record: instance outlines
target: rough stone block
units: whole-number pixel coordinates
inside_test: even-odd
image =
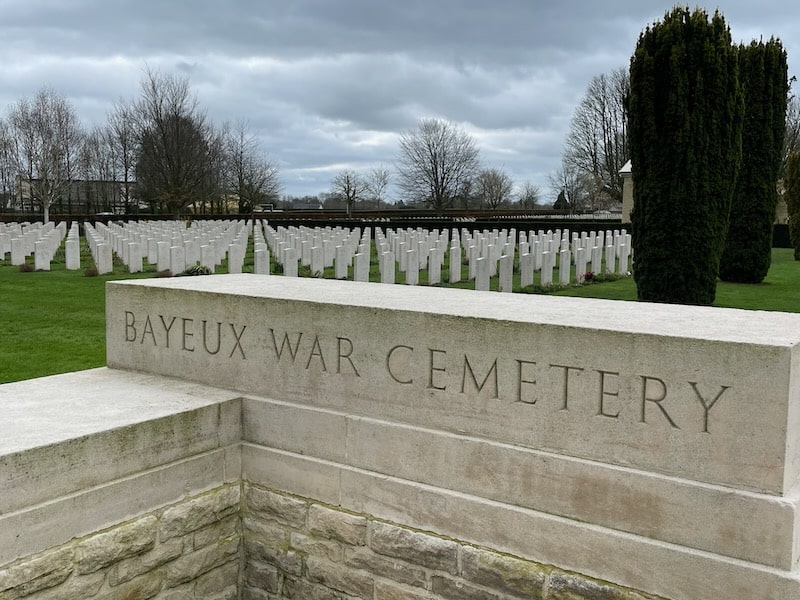
[[[25,596],[25,600],[53,600],[76,599],[86,599],[95,596],[101,589],[105,580],[105,572],[96,572],[91,574],[83,575],[74,574],[61,584],[55,587],[37,592],[30,596]],[[8,597],[0,593],[0,598],[8,600]]]
[[[375,581],[375,600],[434,600],[433,596],[427,592],[418,588],[412,588],[402,587],[396,584],[382,581]]]
[[[239,561],[237,560],[211,570],[198,577],[195,582],[195,596],[199,598],[211,598],[215,596],[226,596],[230,594],[231,587],[235,592],[238,588]]]
[[[154,569],[181,556],[183,549],[183,539],[177,538],[158,544],[147,553],[120,561],[109,569],[108,580],[110,585],[115,586]]]
[[[197,550],[222,539],[231,538],[239,535],[239,529],[240,519],[238,514],[232,515],[196,531],[193,535],[193,549]]]
[[[337,540],[353,546],[363,545],[366,543],[367,521],[365,517],[344,512],[340,510],[335,510],[318,504],[314,504],[309,507],[308,518],[308,529],[312,534]]]
[[[309,557],[307,561],[307,570],[309,579],[322,584],[330,588],[361,598],[372,598],[374,586],[373,578],[365,573],[345,568],[339,563],[335,563],[315,557]]]
[[[117,600],[129,598],[139,600],[146,600],[154,597],[161,591],[165,578],[165,573],[163,569],[158,569],[142,575],[114,587],[102,589],[92,600]]]
[[[244,570],[244,581],[246,585],[266,592],[276,593],[280,592],[281,576],[278,570],[275,566],[263,563],[253,560],[247,560]]]
[[[432,569],[442,570],[452,574],[457,574],[457,560],[458,546],[455,542],[447,540],[382,522],[370,522],[371,529],[370,548],[376,553],[405,560]]]
[[[73,570],[73,550],[70,546],[47,552],[16,562],[0,570],[0,597],[5,596],[15,598],[31,594],[37,591],[59,585],[69,577]]]
[[[427,583],[427,572],[424,568],[378,554],[365,547],[347,548],[344,555],[344,564],[349,567],[366,571],[378,576],[390,579],[396,582],[424,589]]]
[[[440,575],[434,575],[431,582],[432,592],[439,598],[450,600],[505,600],[502,596],[492,591],[480,588],[473,585],[462,580]]]
[[[244,543],[245,555],[252,558],[265,562],[278,568],[286,573],[298,576],[302,574],[303,568],[303,561],[302,557],[298,552],[279,547],[274,547],[246,537]]]
[[[184,555],[166,565],[167,572],[166,587],[173,587],[186,582],[194,580],[203,574],[234,559],[238,553],[239,547],[239,537],[230,539],[222,540],[218,543]]]
[[[181,536],[212,524],[216,524],[222,519],[238,512],[240,489],[238,485],[225,487],[211,492],[168,509],[162,514],[159,532],[159,537],[163,541],[177,536]]]
[[[296,532],[292,532],[290,539],[291,546],[296,550],[306,554],[320,557],[332,561],[337,562],[342,559],[342,548],[338,543],[328,540],[322,539]]]
[[[76,549],[76,569],[78,573],[84,574],[94,572],[120,560],[141,554],[150,550],[155,546],[156,533],[158,521],[156,517],[151,515],[112,529],[106,532],[91,536],[87,539],[79,543]]]
[[[310,582],[304,579],[292,578],[287,578],[284,583],[283,590],[283,595],[290,600],[341,600],[341,594],[325,586]]]
[[[537,600],[542,598],[548,569],[532,562],[478,548],[464,546],[461,552],[461,576],[467,580],[503,593],[521,596],[528,599]]]
[[[293,527],[299,528],[304,527],[309,504],[302,500],[253,486],[247,486],[245,492],[245,504],[246,510],[261,514]]]
[[[637,592],[593,580],[589,578],[576,576],[572,574],[554,571],[548,580],[547,595],[547,600],[647,600],[647,597]]]

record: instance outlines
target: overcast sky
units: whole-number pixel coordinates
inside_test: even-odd
[[[483,166],[505,169],[519,185],[530,180],[550,199],[548,175],[558,168],[569,122],[592,77],[627,66],[640,32],[672,7],[673,3],[643,0],[281,0],[0,0],[0,114],[5,116],[10,105],[47,85],[70,100],[86,128],[102,124],[115,101],[136,99],[145,66],[186,78],[214,124],[245,119],[271,160],[279,165],[284,193],[298,196],[329,191],[332,177],[346,167],[363,171],[380,165],[393,169],[400,134],[416,127],[420,118],[436,117],[455,122],[476,138]],[[789,54],[790,75],[798,74],[800,49],[800,4],[779,0],[722,0],[703,5],[712,13],[718,6],[730,26],[735,43],[774,36],[781,39]]]

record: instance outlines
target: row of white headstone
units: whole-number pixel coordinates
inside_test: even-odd
[[[589,274],[610,273],[628,274],[631,255],[631,237],[625,230],[579,233],[558,230],[517,233],[515,229],[472,232],[465,230],[386,229],[375,228],[375,244],[381,283],[396,283],[396,272],[403,273],[405,284],[419,285],[421,271],[427,270],[428,285],[442,284],[445,255],[449,257],[448,283],[458,283],[462,277],[462,260],[468,264],[467,278],[474,281],[476,289],[489,290],[490,278],[498,276],[498,290],[507,292],[513,289],[515,254],[519,252],[518,269],[522,288],[534,284],[534,272],[540,272],[540,284],[545,287],[553,284],[554,269],[558,266],[559,284],[581,283]],[[285,275],[296,276],[298,264],[310,267],[311,274],[319,276],[325,268],[334,267],[336,279],[346,279],[352,266],[354,280],[367,281],[369,276],[371,230],[334,228],[280,227],[274,229],[264,222],[265,241],[263,251],[273,252]]]
[[[253,235],[254,273],[270,273],[270,252],[286,276],[297,276],[303,266],[313,276],[321,276],[326,268],[333,268],[336,279],[369,280],[372,228],[273,227],[266,221],[218,220],[193,222],[188,226],[182,221],[143,221],[113,222],[108,225],[84,223],[87,244],[100,274],[111,272],[115,254],[131,273],[142,271],[144,260],[158,269],[178,274],[193,265],[202,265],[214,271],[227,259],[228,273],[242,273],[249,238]],[[462,264],[468,265],[467,276],[479,290],[488,290],[491,277],[498,277],[498,291],[512,291],[516,263],[522,288],[534,284],[534,272],[540,272],[540,285],[553,285],[554,270],[558,268],[558,284],[580,282],[590,273],[627,273],[631,254],[630,236],[625,230],[578,233],[559,230],[547,231],[486,230],[471,232],[465,229],[426,230],[421,228],[389,229],[374,228],[374,238],[381,283],[397,283],[398,271],[407,285],[418,285],[421,271],[427,271],[427,284],[458,283],[462,278]],[[65,237],[66,223],[56,226],[52,224],[12,224],[0,227],[0,252],[12,252],[12,264],[21,264],[33,253],[37,269],[48,270],[52,255]],[[66,259],[68,269],[80,269],[78,227],[74,222],[67,235]],[[447,256],[449,269],[443,273]]]
[[[202,265],[213,271],[223,264],[223,259],[228,258],[228,272],[241,274],[252,227],[251,221],[232,220],[217,220],[213,221],[194,221],[188,227],[182,221],[147,221],[113,222],[106,225],[98,223],[94,226],[84,223],[87,244],[100,274],[112,271],[112,255],[116,255],[130,273],[142,272],[144,260],[159,271],[177,274],[194,265]]]
[[[10,261],[12,265],[21,265],[26,263],[28,257],[34,256],[34,266],[36,270],[48,271],[55,252],[59,249],[68,232],[66,222],[44,224],[40,222],[32,223],[0,223],[0,260],[6,260],[6,255],[10,253]]]

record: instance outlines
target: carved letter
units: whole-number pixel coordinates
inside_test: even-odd
[[[156,338],[154,334],[154,330],[149,316],[148,314],[144,325],[141,339],[140,344],[143,344],[146,335],[150,335],[153,345],[157,346]]]
[[[393,354],[400,349],[404,349],[409,351],[413,353],[413,347],[408,346],[404,345],[397,345],[390,350],[387,355],[386,364],[387,370],[392,378],[394,380],[398,383],[403,384],[409,384],[413,383],[413,377],[406,380],[402,380],[397,377],[393,371],[391,362]]]
[[[604,402],[605,396],[619,397],[619,391],[613,392],[606,391],[605,384],[606,375],[612,375],[618,377],[620,373],[616,372],[611,372],[598,370],[600,377],[599,411],[596,416],[603,416],[611,418],[618,418],[620,412],[614,413],[609,413],[605,412]]]
[[[221,341],[221,322],[217,322],[217,343],[216,348],[212,351],[209,347],[207,341],[208,337],[207,332],[207,320],[202,320],[203,328],[203,345],[206,352],[212,355],[216,354],[220,351]]]
[[[523,379],[523,364],[536,366],[536,362],[517,359],[518,367],[518,397],[517,402],[523,402],[531,404],[536,404],[536,398],[529,400],[523,400],[522,395],[523,384],[536,385],[536,379],[530,380]]]
[[[494,394],[493,399],[499,399],[498,388],[497,359],[496,357],[492,365],[492,366],[481,383],[479,384],[466,354],[464,357],[464,366],[462,376],[461,394],[465,392],[465,386],[467,371],[468,371],[477,390],[480,393],[491,375],[494,374]]]
[[[569,392],[569,374],[571,370],[581,372],[584,370],[583,368],[565,365],[554,364],[550,364],[550,368],[560,368],[564,369],[563,403],[563,404],[560,410],[568,410]],[[602,398],[601,401],[602,404]]]
[[[352,341],[350,339],[342,337],[337,337],[338,343],[337,372],[337,374],[341,372],[341,363],[342,359],[347,359],[357,377],[361,377],[360,376],[351,358],[354,348]],[[349,347],[349,351],[345,354],[343,352],[343,342],[346,342]]]
[[[136,340],[137,336],[135,325],[135,314],[129,311],[125,311],[125,342],[132,342]]]
[[[191,341],[188,339],[193,337],[193,333],[187,331],[187,323],[193,323],[193,319],[186,318],[182,318],[182,349],[190,352],[194,352],[194,347],[187,347],[187,341]]]
[[[438,386],[434,384],[434,372],[446,372],[446,368],[436,367],[434,366],[435,358],[435,353],[446,354],[446,351],[442,350],[429,348],[430,361],[429,374],[428,388],[431,389],[445,390],[447,386],[445,385]]]
[[[166,333],[166,347],[169,348],[170,342],[170,337],[169,339],[170,331],[177,317],[173,316],[169,323],[168,327],[163,316],[159,314],[159,317],[164,328]]]
[[[649,402],[653,403],[657,406],[673,428],[680,429],[675,423],[662,405],[661,402],[666,398],[667,392],[667,387],[664,381],[656,377],[644,376],[640,376],[642,380],[642,392],[641,415],[640,423],[646,423],[646,403]],[[660,396],[656,398],[654,397],[648,397],[648,384],[651,380],[660,384],[661,388]]]
[[[720,386],[721,388],[715,397],[708,404],[697,388],[697,382],[689,382],[704,410],[704,425],[703,432],[710,433],[708,429],[708,417],[711,409],[726,390],[732,386]]]
[[[246,359],[245,353],[241,344],[241,339],[245,331],[247,326],[243,324],[241,331],[237,333],[235,325],[233,323],[229,323],[235,339],[234,346],[229,354],[229,358],[232,357],[238,347],[238,349],[241,354],[242,359]]]
[[[293,364],[295,361],[299,344],[303,334],[299,332],[293,349],[288,338],[288,332],[285,333],[279,350],[276,342],[274,329],[270,328],[270,332],[272,337],[273,345],[278,361],[281,360],[284,348],[288,348],[289,353]]]
[[[311,351],[305,368],[308,369],[310,365],[312,358],[316,356],[320,359],[322,367],[322,372],[327,372],[325,361],[319,341],[318,336],[315,335],[314,342],[313,342]]]

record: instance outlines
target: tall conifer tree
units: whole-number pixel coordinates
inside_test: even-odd
[[[754,42],[739,49],[740,79],[744,96],[745,113],[742,135],[742,161],[732,202],[727,242],[720,263],[720,279],[744,283],[759,283],[766,277],[771,261],[772,233],[778,196],[777,187],[783,154],[789,86],[786,53],[779,41],[772,39],[768,43]]]
[[[789,237],[794,250],[794,256],[795,260],[800,260],[800,152],[794,151],[790,153],[786,163],[786,167],[784,179],[784,195],[787,205],[789,220],[788,224],[789,228]]]
[[[640,35],[631,63],[629,110],[629,138],[634,177],[634,205],[632,216],[634,255],[634,273],[639,300],[693,304],[711,304],[714,300],[720,259],[726,238],[730,205],[741,156],[741,132],[743,105],[738,76],[737,50],[731,44],[730,31],[719,11],[710,20],[705,10],[676,7]]]

